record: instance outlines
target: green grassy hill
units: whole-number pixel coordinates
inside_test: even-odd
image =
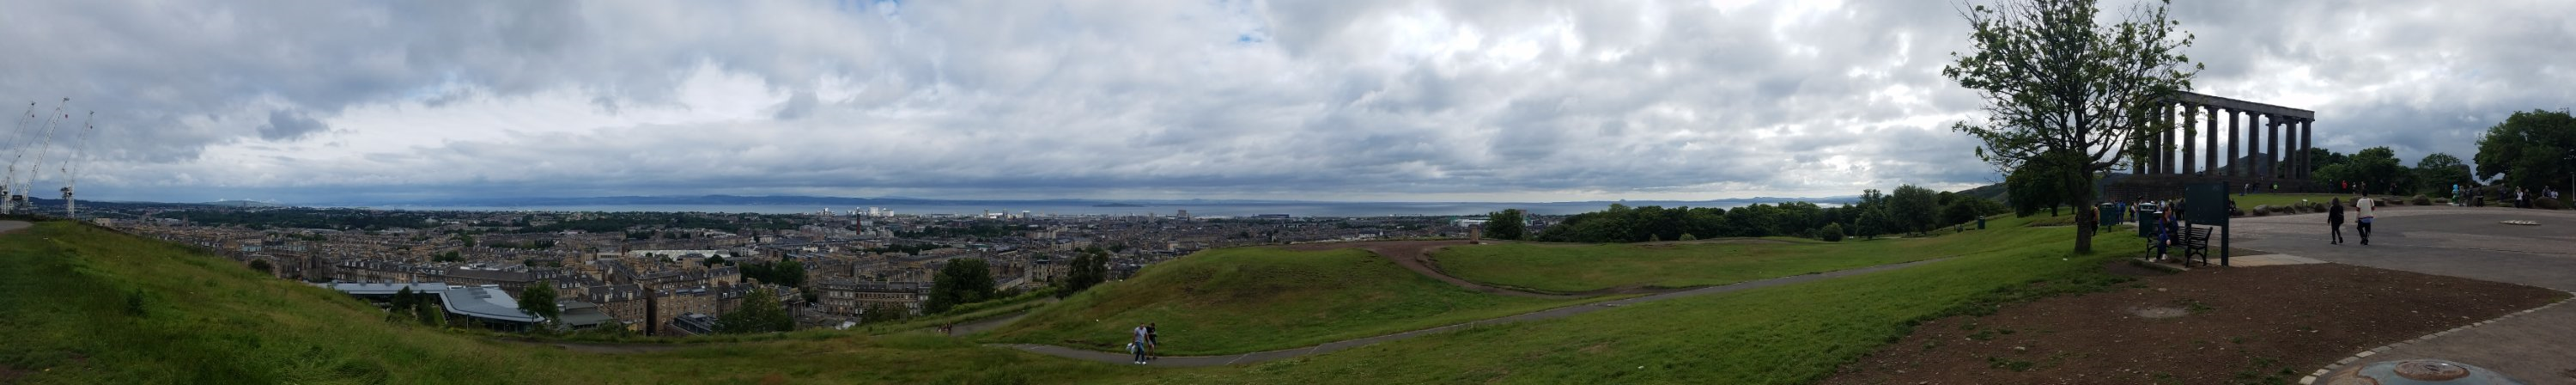
[[[1504,296],[1475,292],[1424,277],[1363,250],[1293,251],[1270,248],[1234,248],[1211,250],[1151,267],[1132,279],[1103,285],[1042,309],[985,337],[988,341],[1038,343],[1116,351],[1122,348],[1132,327],[1147,322],[1156,322],[1167,355],[1207,355],[1284,349],[1523,313],[1599,299],[1559,300]]]
[[[1803,240],[1738,240],[1716,243],[1570,245],[1521,243],[1451,247],[1433,254],[1444,271],[1464,279],[1495,285],[1565,293],[1634,285],[1681,287],[1730,284],[1744,281],[1914,261],[1956,255],[1974,246],[1961,240],[1969,237],[1939,237],[1923,239],[1850,240],[1832,243]]]
[[[2071,255],[2072,227],[2025,227],[2022,219],[2006,219],[1996,230],[1955,235],[1970,255],[1911,268],[1829,280],[1627,306],[1550,321],[1496,325],[1351,349],[1334,354],[1278,361],[1237,369],[1194,369],[1155,379],[1163,383],[1245,383],[1268,384],[1356,383],[1494,383],[1517,384],[1610,383],[1793,384],[1811,382],[1830,374],[1835,368],[1907,334],[1914,323],[1950,314],[1980,314],[2010,301],[2058,293],[2097,290],[2126,280],[2101,271],[2107,259],[2133,255],[2144,243],[2136,238],[2113,234],[2096,237],[2096,255]]]
[[[231,261],[170,244],[62,222],[46,222],[0,239],[0,333],[0,383],[149,384],[176,383],[451,383],[463,384],[654,383],[759,383],[772,378],[794,383],[985,383],[1117,381],[1153,373],[1142,369],[1070,361],[976,345],[962,340],[918,334],[871,337],[842,332],[801,332],[781,341],[721,344],[650,354],[606,355],[570,352],[550,347],[495,341],[463,333],[388,323],[379,310],[341,293],[257,274]]]

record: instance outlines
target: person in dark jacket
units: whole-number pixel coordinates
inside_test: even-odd
[[[2343,237],[2340,230],[2344,222],[2344,207],[2338,197],[2331,201],[2327,218],[2331,231],[2331,239],[2330,244],[2339,244],[2343,242]]]

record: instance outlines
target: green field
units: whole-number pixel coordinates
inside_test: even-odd
[[[1954,235],[1962,243],[1950,246],[1975,252],[1959,258],[1911,268],[1817,282],[1634,305],[1546,322],[1505,324],[1362,347],[1335,354],[1271,362],[1238,369],[1196,369],[1156,379],[1162,383],[1251,383],[1284,384],[1339,383],[1672,383],[1789,384],[1810,382],[1830,374],[1836,367],[1906,334],[1913,322],[1956,313],[1979,314],[2007,301],[2062,292],[2096,290],[2125,280],[2102,273],[2100,266],[2121,253],[2105,252],[2088,256],[2070,255],[2072,227],[2030,228],[2010,218],[1998,230]],[[2143,245],[2137,238],[2111,235],[2096,238],[2098,250],[2134,251]]]
[[[1638,244],[1542,244],[1522,243],[1451,247],[1433,254],[1442,269],[1452,275],[1477,282],[1549,292],[1569,293],[1635,285],[1670,288],[1728,284],[1744,281],[1889,264],[1959,255],[1982,246],[1961,236],[1947,235],[1933,238],[1863,240],[1855,238],[1842,242],[1778,239],[1733,240],[1720,243]]]
[[[0,383],[141,384],[182,383],[546,383],[755,383],[772,375],[799,383],[1004,383],[1042,381],[1100,382],[1154,374],[1144,369],[1078,362],[980,346],[958,339],[916,334],[871,337],[848,332],[798,332],[776,341],[720,344],[650,354],[597,355],[487,339],[467,333],[397,325],[384,321],[382,311],[337,292],[260,275],[232,262],[169,244],[61,222],[47,222],[0,238],[0,299],[0,379]]]
[[[1114,351],[1122,349],[1131,328],[1144,322],[1155,322],[1167,355],[1208,355],[1285,349],[1511,315],[1602,299],[1558,300],[1493,295],[1468,290],[1417,274],[1364,250],[1293,251],[1271,248],[1215,249],[1153,266],[1132,279],[1103,285],[1034,312],[1019,321],[986,334],[986,341],[1039,343]]]

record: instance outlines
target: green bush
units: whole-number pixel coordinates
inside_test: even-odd
[[[1817,239],[1832,242],[1840,242],[1845,236],[1843,229],[1837,224],[1828,224],[1817,231]]]

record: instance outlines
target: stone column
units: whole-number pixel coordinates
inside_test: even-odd
[[[2208,169],[2202,175],[2214,176],[2219,174],[2219,164],[2217,156],[2218,145],[2221,132],[2218,128],[2219,121],[2218,116],[2219,108],[2213,107],[2204,107],[2206,133],[2204,133],[2206,144],[2203,152],[2204,164]]]
[[[2197,174],[2195,167],[2194,138],[2195,133],[2191,131],[2197,123],[2197,106],[2184,104],[2181,108],[2182,112],[2182,122],[2177,128],[2185,131],[2181,138],[2181,163],[2180,174],[2187,175]]]
[[[2304,180],[2310,179],[2314,168],[2311,154],[2313,147],[2312,136],[2313,132],[2312,127],[2313,118],[2303,119],[2298,122],[2299,132],[2299,140],[2301,151],[2297,154],[2300,166],[2298,178]]]
[[[2269,122],[2267,130],[2269,134],[2266,145],[2268,149],[2267,159],[2266,178],[2279,178],[2282,170],[2286,169],[2280,162],[2284,158],[2281,151],[2284,147],[2283,139],[2281,130],[2284,123],[2281,116],[2274,116]]]
[[[2157,170],[2159,174],[2170,175],[2175,173],[2174,169],[2178,164],[2173,154],[2175,137],[2178,126],[2174,125],[2176,105],[2168,103],[2160,111],[2160,120],[2166,124],[2166,130],[2162,133],[2156,152],[2160,161]]]
[[[2242,172],[2245,168],[2240,160],[2239,150],[2244,142],[2245,113],[2241,111],[2231,109],[2227,112],[2229,121],[2227,137],[2228,141],[2225,161],[2228,166],[2223,175],[2232,177],[2242,176]]]

